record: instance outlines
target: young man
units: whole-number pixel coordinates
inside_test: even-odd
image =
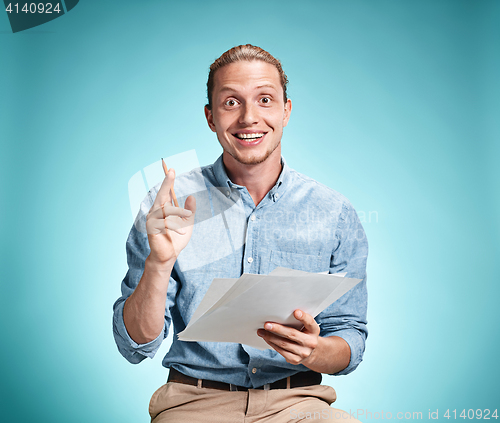
[[[162,362],[170,369],[168,383],[157,390],[151,399],[150,412],[153,422],[284,422],[316,418],[338,421],[347,421],[350,415],[328,406],[337,398],[333,388],[321,385],[321,373],[341,375],[352,372],[361,361],[366,337],[366,277],[367,241],[356,213],[348,200],[336,192],[289,168],[281,156],[281,138],[293,107],[286,93],[287,79],[279,61],[262,49],[248,45],[230,49],[212,64],[208,81],[208,102],[205,113],[209,127],[216,134],[224,153],[213,165],[183,175],[176,180],[175,187],[178,198],[185,198],[184,208],[172,206],[171,193],[175,177],[171,169],[160,187],[154,188],[142,204],[140,213],[127,242],[129,271],[122,283],[122,296],[114,305],[114,335],[120,352],[133,364],[155,355],[173,320],[174,344]],[[313,272],[347,272],[346,276],[364,280],[315,318],[297,309],[293,316],[305,326],[301,331],[269,321],[258,333],[270,346],[269,350],[261,351],[241,344],[184,342],[177,340],[176,334],[185,328],[214,277],[238,278],[243,273],[267,274],[278,266]]]

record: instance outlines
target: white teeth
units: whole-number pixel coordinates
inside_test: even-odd
[[[264,136],[264,133],[260,133],[246,134],[240,133],[242,134],[236,134],[235,136],[241,139],[256,139],[261,137]]]

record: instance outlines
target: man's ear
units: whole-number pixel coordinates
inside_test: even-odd
[[[292,108],[292,103],[290,99],[287,99],[287,101],[285,104],[284,116],[283,121],[283,127],[287,126],[290,116]]]
[[[213,132],[216,132],[216,128],[214,123],[213,120],[213,116],[212,111],[207,107],[209,106],[205,106],[204,110],[205,112],[205,116],[208,124],[210,128]]]

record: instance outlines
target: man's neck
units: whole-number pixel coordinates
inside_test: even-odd
[[[230,155],[224,151],[223,156],[223,162],[228,176],[231,181],[238,185],[245,186],[253,200],[255,205],[258,205],[261,201],[274,186],[276,183],[282,170],[281,159],[281,148],[278,147],[264,162],[254,165],[246,165],[239,162]]]

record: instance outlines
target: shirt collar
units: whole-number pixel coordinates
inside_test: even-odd
[[[275,202],[279,199],[285,191],[290,179],[290,170],[283,156],[281,158],[282,170],[278,179],[276,183],[273,188],[272,187],[268,194]],[[220,187],[239,188],[240,186],[233,183],[229,178],[226,172],[225,167],[223,163],[223,156],[221,155],[216,161],[213,166],[214,175]]]

